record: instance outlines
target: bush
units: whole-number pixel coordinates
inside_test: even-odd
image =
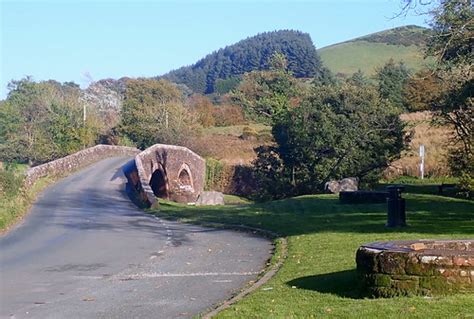
[[[215,125],[220,127],[225,126],[240,125],[245,123],[244,115],[241,108],[237,106],[229,105],[223,105],[217,106],[214,110],[214,115]]]
[[[6,166],[5,170],[0,170],[0,195],[3,197],[9,198],[13,197],[18,194],[22,185],[24,180],[24,176],[16,171],[15,166],[10,164]]]
[[[206,158],[206,174],[205,189],[208,190],[219,191],[228,194],[247,196],[253,196],[256,188],[255,185],[255,181],[253,169],[251,166],[226,164],[218,160],[211,158]]]
[[[334,179],[338,180],[349,176],[358,177],[363,184],[372,184],[380,179],[381,174],[390,162],[398,158],[405,145],[403,130],[404,126],[399,117],[397,110],[384,100],[371,88],[343,84],[339,86],[316,86],[311,95],[298,106],[281,113],[273,121],[272,132],[277,145],[269,147],[262,147],[257,150],[257,159],[254,163],[258,178],[259,192],[263,198],[278,198],[323,192],[325,182]]]
[[[245,127],[244,127],[242,131],[242,135],[240,137],[241,139],[248,140],[257,140],[258,135],[257,131],[254,128],[247,126]]]

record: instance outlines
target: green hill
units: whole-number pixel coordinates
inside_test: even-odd
[[[406,26],[379,32],[344,42],[319,49],[318,52],[325,66],[329,68],[334,74],[351,74],[355,72],[359,69],[368,75],[374,74],[376,68],[381,66],[391,59],[398,61],[402,61],[410,68],[416,71],[421,69],[431,62],[433,59],[424,59],[423,49],[432,30],[416,26]]]
[[[268,69],[268,63],[271,56],[277,52],[282,53],[286,56],[289,70],[298,78],[303,77],[313,77],[320,71],[321,62],[309,34],[298,31],[288,30],[279,30],[281,31],[266,32],[243,40],[214,52],[208,55],[194,64],[167,73],[163,77],[173,82],[185,85],[195,92],[208,93],[219,92],[219,87],[226,87],[234,85],[238,82],[240,75],[255,70]]]

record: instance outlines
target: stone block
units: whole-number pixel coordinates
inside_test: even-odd
[[[335,194],[339,194],[339,192],[344,191],[348,192],[353,191],[357,191],[358,189],[358,179],[354,177],[348,177],[350,178],[345,178],[341,180],[334,180],[330,181],[325,184],[325,190],[331,193]]]
[[[209,205],[210,206],[220,205],[224,205],[224,197],[223,193],[214,191],[203,191],[199,196],[196,202],[196,205],[199,206]]]

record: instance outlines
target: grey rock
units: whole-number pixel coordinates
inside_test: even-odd
[[[224,197],[223,193],[214,191],[205,191],[200,194],[196,202],[197,207],[198,206],[207,205],[224,205]]]
[[[339,192],[346,191],[357,191],[358,189],[358,179],[354,177],[348,177],[350,178],[345,178],[341,180],[334,180],[330,181],[325,184],[325,190],[331,192],[329,193],[338,194]]]

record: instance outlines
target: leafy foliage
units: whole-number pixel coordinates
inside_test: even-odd
[[[24,175],[19,172],[16,168],[14,164],[9,163],[4,166],[6,166],[4,169],[0,168],[0,197],[9,198],[16,196],[19,192],[24,180]]]
[[[398,112],[381,98],[374,89],[345,83],[337,86],[316,86],[310,96],[302,102],[300,106],[287,110],[275,118],[272,132],[277,145],[259,148],[255,164],[260,190],[260,196],[274,198],[321,192],[326,181],[351,176],[359,177],[366,182],[373,182],[379,177],[383,169],[388,166],[389,162],[397,158],[404,146],[403,125],[399,119]]]
[[[429,40],[427,54],[432,54],[438,57],[438,61],[447,64],[458,65],[462,64],[464,65],[473,64],[474,60],[472,40],[474,36],[474,15],[471,0],[452,0],[448,1],[441,1],[438,7],[431,12],[432,16],[432,27],[434,31],[434,35]]]
[[[286,70],[286,63],[284,57],[277,54],[271,59],[272,66],[270,71],[254,71],[243,75],[243,79],[237,89],[230,94],[230,98],[233,103],[241,106],[249,119],[259,122],[266,123],[271,123],[273,117],[286,110],[298,99],[299,95],[296,81],[292,74]]]
[[[40,163],[64,156],[81,149],[81,147],[93,145],[102,126],[93,112],[88,115],[86,122],[83,121],[83,107],[80,100],[80,88],[73,83],[60,83],[52,80],[38,83],[34,82],[28,77],[19,81],[13,81],[9,84],[10,92],[5,102],[0,105],[0,160],[36,163]]]
[[[432,25],[435,32],[428,45],[427,54],[434,54],[439,61],[434,71],[441,84],[439,94],[433,102],[432,108],[436,113],[436,118],[442,123],[452,125],[455,129],[454,146],[451,153],[451,169],[454,174],[462,178],[461,186],[470,197],[474,191],[472,187],[474,178],[474,157],[473,153],[474,131],[474,100],[473,96],[474,88],[474,73],[472,67],[474,60],[472,40],[474,35],[474,15],[471,0],[453,0],[449,1],[440,1],[437,7],[431,12],[432,18]]]
[[[190,117],[183,104],[183,94],[175,85],[166,80],[140,79],[132,79],[127,81],[121,121],[119,127],[120,131],[134,142],[139,148],[145,148],[157,143],[176,144],[182,144],[184,139],[192,129],[192,122]]]
[[[239,106],[231,105],[223,104],[225,105],[218,105],[214,110],[214,118],[216,122],[216,126],[228,126],[237,125],[245,123],[244,114]]]
[[[214,111],[214,107],[210,99],[204,96],[197,94],[193,94],[188,100],[188,106],[193,114],[196,120],[204,127],[209,127],[215,125]]]
[[[410,111],[416,111],[431,110],[434,102],[439,96],[439,92],[441,92],[441,81],[437,78],[432,70],[423,70],[418,72],[409,78],[405,86],[403,94],[405,101],[404,103]]]
[[[312,77],[319,73],[321,62],[309,35],[298,31],[283,30],[264,33],[248,38],[237,43],[219,50],[207,56],[191,66],[181,68],[170,72],[162,77],[177,83],[183,83],[197,93],[212,93],[216,91],[225,92],[229,86],[235,85],[236,78],[245,73],[257,70],[264,70],[269,68],[268,62],[270,57],[276,52],[283,54],[288,61],[288,68],[297,78],[304,77]],[[218,81],[232,79],[227,82]]]
[[[378,82],[378,90],[381,97],[388,100],[392,105],[399,108],[400,110],[405,108],[403,92],[406,84],[409,79],[410,75],[410,71],[406,67],[402,61],[397,64],[391,59],[382,67],[378,69],[376,73],[375,78]]]

